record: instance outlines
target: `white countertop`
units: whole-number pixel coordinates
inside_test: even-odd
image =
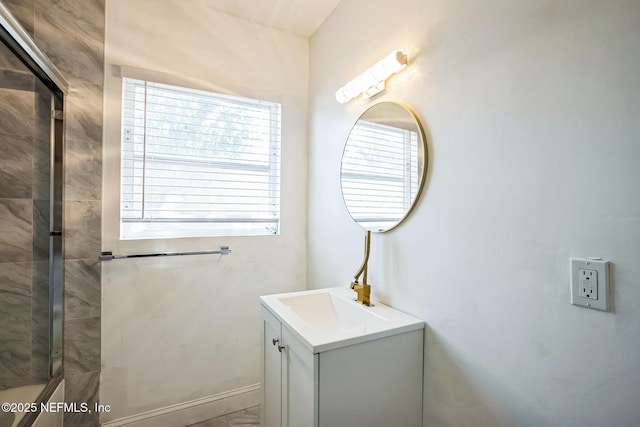
[[[308,349],[314,354],[342,347],[419,329],[423,329],[425,325],[423,321],[400,311],[375,301],[371,307],[364,306],[354,301],[356,293],[347,287],[335,287],[315,290],[260,296],[261,305],[282,322],[300,341]]]

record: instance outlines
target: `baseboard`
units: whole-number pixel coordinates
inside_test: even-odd
[[[186,402],[169,406],[103,423],[101,427],[118,427],[122,426],[133,427],[173,427],[184,426],[238,411],[260,404],[261,400],[261,384],[256,384]]]

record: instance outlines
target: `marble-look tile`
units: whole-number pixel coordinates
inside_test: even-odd
[[[0,326],[0,377],[0,389],[23,385],[30,382],[31,332],[30,328],[31,324],[31,263],[1,263],[0,268]]]
[[[99,401],[99,386],[100,372],[96,371],[97,372],[92,372],[77,374],[65,374],[65,401],[72,402],[93,404]]]
[[[30,92],[34,91],[35,78],[33,74],[29,72],[4,69],[0,68],[0,89],[18,90],[23,91]]]
[[[98,145],[88,143],[86,149],[79,151],[74,151],[67,149],[65,157],[65,198],[68,200],[100,200],[102,192],[102,165],[101,152],[90,150],[92,145]],[[75,138],[70,135],[67,139],[68,142],[77,144]]]
[[[7,262],[23,262],[32,260],[32,232],[33,210],[32,200],[28,199],[0,199],[0,263]]]
[[[32,238],[33,246],[33,260],[36,261],[47,260],[49,256],[50,206],[50,202],[47,200],[33,200],[33,234]]]
[[[49,200],[50,196],[50,156],[49,139],[41,138],[34,138],[33,165],[33,169],[34,173],[31,175],[32,183],[32,198],[42,200]]]
[[[2,43],[0,43],[0,69],[18,71],[26,72],[30,71],[27,68],[14,53],[13,53]]]
[[[51,101],[52,95],[48,88],[41,82],[37,80],[35,86],[35,110],[34,115],[35,125],[33,130],[34,134],[33,169],[34,169],[33,180],[33,198],[37,199],[48,200],[50,196],[51,142]]]
[[[67,200],[100,200],[102,189],[101,181],[102,177],[102,86],[90,84],[81,84],[73,87],[66,103],[66,121],[65,192]]]
[[[0,340],[3,348],[0,352],[0,389],[4,389],[8,388],[17,387],[31,383],[30,360],[30,343],[26,342],[23,335],[19,338],[13,339],[9,337],[0,336]]]
[[[11,13],[18,21],[28,34],[33,38],[34,34],[34,0],[2,0],[3,4],[8,8]]]
[[[7,198],[28,199],[32,198],[32,177],[34,173],[33,166],[33,140],[32,136],[11,135],[0,134],[0,151],[3,153],[0,157],[0,198]]]
[[[32,263],[28,262],[24,263],[0,263],[0,289],[2,308],[0,315],[8,316],[4,318],[6,322],[0,323],[4,326],[12,326],[8,323],[28,323],[31,311],[32,279]],[[22,310],[14,311],[13,308],[23,308],[28,307],[27,311]],[[6,328],[0,328],[1,330]]]
[[[35,41],[71,83],[76,80],[98,84],[102,84],[103,78],[103,60],[105,19],[104,14],[105,9],[104,0],[36,0],[35,9]]]
[[[96,372],[100,370],[100,317],[93,317],[70,320],[65,320],[64,325],[64,352],[65,362],[64,366],[65,374],[75,374],[91,372]]]
[[[66,132],[67,136],[72,136],[74,140],[67,143],[67,150],[78,151],[88,150],[101,152],[102,132],[103,90],[101,85],[79,82],[70,87],[70,91],[66,99],[65,109],[66,111]]]
[[[31,317],[32,330],[31,357],[31,376],[33,381],[47,381],[49,372],[49,347],[50,343],[49,318],[49,265],[48,261],[32,262],[32,278]]]
[[[101,286],[100,282],[101,276],[100,262],[96,258],[89,260],[75,260],[65,261],[65,296],[64,300],[65,308],[65,319],[69,320],[83,318],[100,316],[101,312]]]
[[[249,408],[245,410],[226,415],[228,425],[230,427],[251,426],[260,425],[260,406],[254,406],[256,407]]]
[[[99,402],[99,382],[100,372],[91,372],[80,374],[65,374],[65,401],[69,403],[74,402],[79,404],[86,403],[92,410],[95,403]],[[83,413],[65,412],[64,425],[66,427],[74,426],[83,427],[99,427],[99,413],[93,411],[90,413]]]
[[[66,200],[65,205],[65,259],[91,259],[98,258],[100,254],[101,244],[101,203],[98,201],[82,201]]]
[[[34,96],[33,92],[5,89],[0,89],[0,134],[11,135],[32,136],[34,121],[33,117],[34,113]]]

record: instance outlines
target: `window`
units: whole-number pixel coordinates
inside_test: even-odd
[[[280,125],[280,104],[230,96],[128,78],[123,78],[121,174],[121,238],[128,239],[203,236],[279,234]]]

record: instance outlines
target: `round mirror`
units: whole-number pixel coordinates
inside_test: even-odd
[[[407,106],[394,102],[381,102],[371,107],[362,114],[353,127],[346,142],[342,158],[341,171],[341,184],[343,197],[346,207],[354,221],[366,230],[381,232],[390,230],[398,226],[411,210],[421,191],[426,173],[427,159],[426,140],[421,126],[416,116]]]

